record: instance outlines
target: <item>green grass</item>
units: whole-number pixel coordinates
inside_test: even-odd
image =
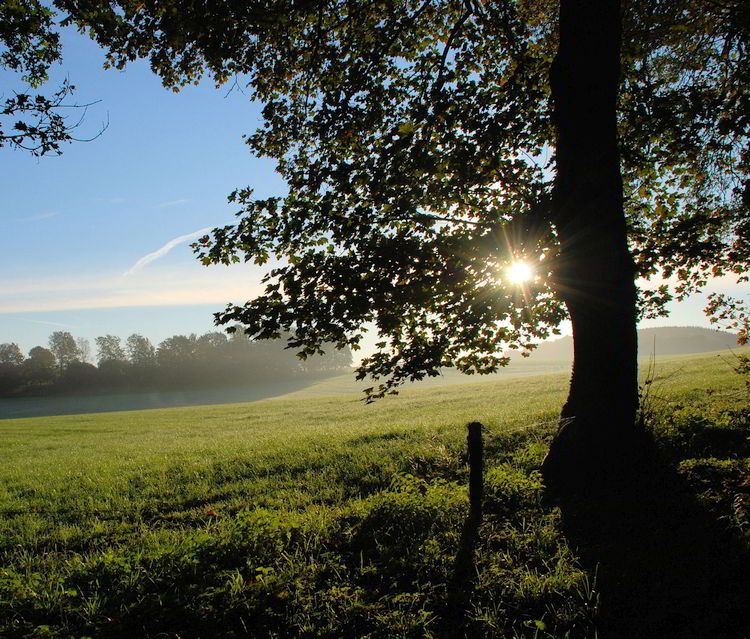
[[[595,569],[584,564],[565,533],[560,511],[543,504],[538,469],[566,390],[567,375],[554,375],[411,390],[367,406],[356,395],[327,397],[319,389],[306,397],[242,404],[0,421],[0,517],[0,636],[285,637],[419,637],[442,636],[593,637],[600,620]],[[708,505],[734,529],[747,533],[747,505],[738,502],[749,456],[715,444],[711,434],[720,430],[731,445],[744,427],[732,414],[744,392],[742,380],[731,371],[731,357],[713,355],[664,361],[656,366],[649,389],[662,448]],[[457,586],[453,564],[467,510],[465,423],[480,420],[487,428],[486,512],[470,581]],[[465,593],[456,609],[455,591]]]
[[[359,381],[351,372],[327,377],[303,377],[270,383],[198,389],[85,395],[57,395],[53,396],[0,398],[0,419],[136,410],[248,402],[272,398],[305,399],[360,394],[373,382]],[[566,361],[552,361],[546,360],[539,362],[523,359],[503,368],[496,374],[488,376],[471,376],[461,374],[452,369],[447,369],[439,376],[407,384],[406,389],[423,389],[449,385],[498,381],[570,370],[570,363]]]

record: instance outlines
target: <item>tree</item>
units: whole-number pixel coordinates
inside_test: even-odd
[[[69,364],[76,361],[80,361],[80,352],[77,344],[71,333],[64,331],[55,331],[50,335],[49,342],[49,349],[54,356],[61,374]]]
[[[0,365],[11,366],[19,366],[24,362],[24,357],[17,343],[4,343],[0,345]]]
[[[211,362],[221,364],[222,360],[226,360],[228,355],[228,339],[226,334],[221,332],[210,332],[202,335],[198,338],[196,348],[196,354],[197,358],[206,362]]]
[[[76,140],[73,134],[81,122],[89,105],[68,104],[68,99],[76,88],[66,81],[49,96],[41,93],[15,92],[4,99],[0,106],[0,147],[7,146],[28,151],[37,156],[49,153],[59,154],[63,143]],[[8,70],[22,74],[21,80],[34,91],[47,81],[49,68],[61,60],[62,52],[53,8],[37,0],[0,0],[0,70]],[[74,123],[69,122],[64,112],[71,110],[82,111],[81,117]]]
[[[231,305],[216,319],[221,324],[240,322],[251,337],[272,338],[290,330],[290,345],[306,356],[320,351],[326,342],[357,349],[366,325],[374,324],[381,339],[378,352],[362,360],[358,374],[382,381],[369,395],[382,396],[408,380],[436,374],[446,365],[470,373],[490,373],[507,362],[503,348],[529,350],[569,316],[574,328],[575,360],[569,396],[562,414],[570,421],[557,438],[544,469],[547,481],[560,486],[618,475],[639,459],[635,330],[638,314],[660,314],[668,300],[698,291],[711,275],[746,272],[750,262],[750,158],[748,147],[750,24],[746,2],[632,1],[598,0],[526,1],[422,0],[299,2],[272,0],[266,3],[162,2],[157,12],[144,3],[112,2],[83,14],[76,3],[62,3],[110,52],[110,63],[117,67],[146,54],[166,85],[176,89],[208,72],[220,83],[237,74],[246,78],[252,97],[264,102],[264,126],[246,140],[253,152],[274,158],[290,189],[287,197],[255,200],[251,188],[237,190],[229,199],[240,207],[238,224],[218,229],[198,242],[197,251],[204,264],[280,260],[265,278],[266,292],[242,306]],[[634,281],[660,273],[677,278],[677,285],[637,291]],[[534,278],[515,284],[507,271],[517,261],[533,266]]]
[[[36,346],[29,350],[28,356],[23,365],[25,374],[27,378],[32,385],[41,385],[52,382],[55,376],[56,362],[55,355],[49,350],[40,346]]]
[[[163,367],[179,367],[188,366],[196,360],[196,355],[198,344],[197,336],[191,333],[190,336],[178,335],[173,336],[164,340],[159,344],[156,354],[159,365]]]
[[[59,386],[76,393],[85,392],[89,391],[97,386],[100,378],[100,372],[94,365],[81,361],[77,360],[69,363],[61,375],[59,382]]]
[[[128,361],[126,353],[122,346],[120,337],[112,335],[95,337],[95,342],[97,346],[98,356],[97,362],[99,375],[99,381],[104,385],[119,387],[126,382],[131,372],[131,365]]]
[[[91,349],[90,342],[86,338],[78,337],[76,340],[76,344],[78,348],[80,358],[80,362],[89,363],[91,356]]]
[[[106,361],[125,361],[127,358],[125,351],[122,347],[120,337],[111,335],[107,335],[94,338],[98,352],[98,364],[100,365]]]
[[[137,334],[131,334],[126,341],[126,348],[129,361],[134,367],[145,368],[149,368],[155,366],[156,362],[156,354],[154,348],[149,339]]]
[[[20,386],[22,381],[22,366],[24,357],[19,347],[16,343],[4,343],[0,345],[0,392],[8,392],[14,390]]]

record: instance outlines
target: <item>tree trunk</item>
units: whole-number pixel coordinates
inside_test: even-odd
[[[619,0],[562,0],[560,10],[560,44],[550,75],[557,137],[556,158],[557,171],[552,200],[553,214],[561,248],[554,282],[568,309],[573,328],[574,360],[570,392],[562,413],[564,421],[542,469],[547,486],[555,490],[573,490],[626,476],[641,454],[636,420],[638,404],[636,310],[633,260],[628,252],[616,120],[616,103],[620,71],[621,14]]]

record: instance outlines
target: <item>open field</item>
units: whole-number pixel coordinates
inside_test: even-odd
[[[361,394],[364,388],[373,385],[369,380],[357,381],[353,373],[297,377],[265,383],[258,381],[250,384],[181,390],[153,390],[149,391],[50,395],[35,397],[0,397],[0,419],[6,419],[138,410],[250,402],[273,398],[278,399],[320,398],[341,395]],[[441,375],[406,384],[406,390],[423,389],[460,384],[492,383],[553,373],[569,372],[572,364],[572,338],[567,337],[543,343],[528,359],[515,354],[508,366],[500,368],[496,374],[484,376],[463,375],[452,369],[444,369]],[[657,353],[656,362],[667,362],[683,357],[696,357],[697,353],[716,349],[715,353],[731,359],[736,336],[718,331],[691,327],[667,327],[639,330],[639,349],[642,363],[647,363],[651,357],[648,353]],[[694,355],[663,354],[688,352]]]
[[[270,383],[217,388],[86,395],[74,395],[8,398],[0,398],[0,419],[138,410],[247,402],[273,398],[317,398],[338,395],[359,394],[373,382],[357,381],[353,373],[346,373],[323,378],[303,377]],[[467,376],[448,368],[442,375],[407,384],[406,389],[419,389],[450,385],[495,382],[570,370],[570,362],[566,360],[547,360],[538,362],[525,359],[514,362],[494,375],[484,376]]]
[[[3,463],[0,469],[0,636],[223,637],[227,636],[384,637],[475,636],[591,636],[599,622],[595,576],[564,533],[560,511],[543,505],[537,469],[565,393],[566,373],[408,391],[368,406],[356,395],[323,396],[340,386],[333,379],[285,398],[251,403],[0,421]],[[665,450],[700,481],[718,475],[725,490],[736,491],[748,469],[746,448],[699,451],[691,434],[687,459],[680,451],[685,428],[701,433],[714,426],[733,442],[747,440],[729,413],[743,401],[743,380],[732,371],[732,356],[711,354],[663,361],[656,366],[649,389]],[[486,516],[476,554],[475,575],[457,586],[454,562],[466,513],[465,423],[477,420],[486,425],[487,472]],[[747,504],[718,491],[712,498],[717,508],[731,508],[732,526],[747,533]]]
[[[21,418],[108,412],[128,411],[252,402],[268,399],[314,399],[345,395],[357,395],[361,397],[363,389],[373,384],[370,380],[357,381],[353,373],[348,373],[319,378],[298,378],[271,383],[218,388],[87,395],[74,395],[8,398],[0,398],[0,420]],[[417,390],[464,384],[496,384],[511,380],[555,373],[569,373],[571,365],[570,359],[530,358],[515,358],[508,367],[502,368],[495,374],[485,376],[461,374],[452,369],[445,369],[440,376],[426,378],[420,381],[407,384],[404,390]],[[658,356],[658,362],[672,362],[682,358],[691,358],[697,355]],[[725,350],[715,354],[731,359],[731,351]],[[648,364],[649,358],[641,358],[643,366]]]

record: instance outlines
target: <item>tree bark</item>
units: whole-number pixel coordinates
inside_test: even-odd
[[[568,309],[573,328],[574,362],[568,399],[562,412],[563,422],[542,469],[547,486],[559,490],[578,490],[590,484],[625,477],[641,453],[636,422],[638,402],[635,267],[627,245],[616,115],[616,104],[620,72],[621,17],[619,0],[562,0],[560,7],[560,43],[551,71],[553,118],[557,136],[556,159],[557,170],[552,199],[553,218],[560,242],[560,252],[554,282]]]

